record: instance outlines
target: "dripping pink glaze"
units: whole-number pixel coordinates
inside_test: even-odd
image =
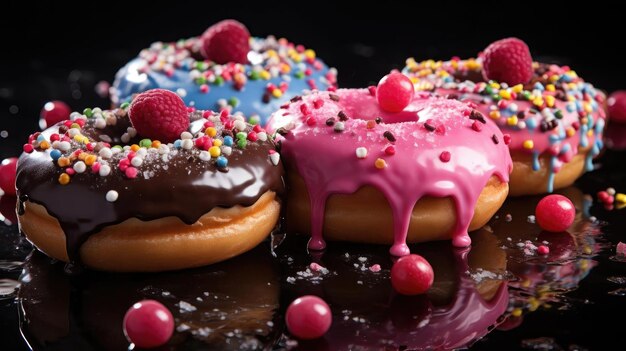
[[[274,113],[268,124],[268,131],[275,131],[281,128],[289,130],[282,141],[281,153],[285,161],[295,167],[304,180],[310,197],[311,213],[311,240],[308,247],[317,250],[325,248],[322,232],[326,201],[331,194],[350,194],[365,186],[374,186],[385,196],[392,210],[394,227],[394,242],[390,250],[391,255],[402,256],[410,253],[405,241],[414,204],[424,196],[453,197],[458,218],[452,237],[453,245],[460,247],[470,246],[471,240],[467,233],[478,197],[490,177],[495,174],[502,182],[507,182],[513,164],[501,132],[493,122],[487,121],[479,133],[471,128],[473,121],[466,116],[472,111],[465,103],[434,97],[426,93],[419,93],[401,113],[391,113],[381,110],[375,98],[366,89],[341,89],[334,93],[314,92]],[[341,110],[350,118],[344,122],[345,130],[339,133],[325,123],[328,118],[337,117]],[[429,119],[442,126],[443,131],[427,131],[423,122]],[[356,157],[356,147],[366,147],[369,153],[364,160]],[[367,129],[367,121],[380,117],[384,120],[372,129]],[[375,167],[374,162],[378,157],[384,159],[388,166],[382,170]],[[445,151],[451,152],[450,162],[442,162],[439,155]],[[393,144],[396,150],[395,155],[387,155],[383,150]],[[397,141],[391,142],[382,135],[389,130]],[[498,145],[491,139],[494,134],[500,140]],[[338,102],[331,99],[332,94],[340,98]],[[315,125],[310,126],[310,117],[316,121]]]

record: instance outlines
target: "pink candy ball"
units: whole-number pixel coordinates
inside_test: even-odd
[[[414,95],[414,88],[410,79],[402,73],[394,72],[385,76],[379,81],[376,93],[377,101],[382,109],[389,112],[399,112],[409,105]]]
[[[566,197],[561,195],[553,194],[554,195],[549,195],[540,200],[536,207],[535,212],[536,221],[542,229],[551,232],[561,232],[567,230],[575,220],[575,208],[571,201]]]
[[[16,176],[17,158],[7,158],[2,161],[0,165],[0,188],[8,195],[16,195],[15,184]]]
[[[137,347],[144,348],[153,348],[167,343],[174,331],[174,319],[170,311],[162,304],[154,300],[144,300],[134,304],[126,313],[123,322],[124,333],[129,342],[134,343]]]
[[[391,281],[392,285],[397,292],[404,295],[416,295],[426,293],[432,285],[434,280],[434,273],[432,267],[427,260],[421,256],[414,254],[412,254],[398,259],[391,269]]]
[[[331,311],[326,302],[317,296],[307,295],[299,298],[293,301],[288,308],[286,314],[286,324],[289,332],[297,338],[306,340],[320,338],[329,330],[332,322],[332,316]]]

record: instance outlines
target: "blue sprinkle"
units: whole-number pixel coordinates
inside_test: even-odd
[[[537,82],[535,83],[533,88],[537,90],[544,91],[545,89],[543,85],[541,83]]]
[[[228,163],[228,159],[222,156],[218,156],[220,157],[217,157],[216,163],[219,168],[223,168],[227,167]]]
[[[575,103],[577,111],[583,111],[583,107],[581,102],[580,100],[576,100]]]
[[[570,151],[571,147],[570,144],[566,143],[564,143],[561,149],[561,154],[563,154],[569,151]]]
[[[225,136],[223,141],[225,146],[232,146],[233,144],[233,138],[230,136]]]
[[[554,134],[550,134],[549,136],[549,140],[551,144],[553,144],[557,142],[561,139],[559,135]]]
[[[527,128],[527,129],[534,130],[537,126],[536,121],[532,118],[527,118],[529,119],[525,120]]]
[[[552,193],[554,189],[554,185],[555,171],[554,171],[556,156],[552,156],[550,161],[549,174],[547,187],[547,191],[548,193]]]
[[[533,152],[533,160],[532,167],[534,171],[538,171],[540,168],[539,157],[539,153],[537,152]]]
[[[60,158],[62,154],[61,153],[59,150],[53,149],[50,153],[50,157],[55,161],[56,161]]]
[[[174,142],[174,147],[178,149],[180,149],[182,146],[182,140],[179,139]]]
[[[571,113],[575,111],[575,104],[570,102],[566,106],[566,110]]]
[[[560,80],[562,80],[566,82],[571,82],[573,78],[568,75],[565,74],[560,77]]]
[[[37,142],[41,142],[46,140],[44,136],[43,135],[39,135],[37,138]]]

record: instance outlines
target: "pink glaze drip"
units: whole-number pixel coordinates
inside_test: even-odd
[[[472,244],[467,232],[478,197],[490,177],[495,174],[502,182],[507,182],[512,163],[501,132],[493,122],[487,121],[479,133],[471,128],[473,121],[467,117],[472,110],[465,104],[454,100],[432,97],[428,94],[418,94],[405,110],[399,113],[389,113],[380,109],[375,98],[365,89],[342,89],[335,93],[314,92],[274,113],[268,125],[268,130],[275,131],[281,128],[290,131],[283,137],[281,153],[286,161],[298,170],[309,192],[311,209],[311,240],[308,248],[319,250],[324,248],[323,229],[326,201],[331,194],[350,194],[365,186],[373,186],[385,196],[393,212],[394,242],[389,252],[397,257],[410,253],[406,240],[412,210],[417,201],[424,196],[452,197],[456,206],[457,220],[452,237],[453,246],[464,247]],[[339,133],[326,124],[327,119],[334,117],[337,122],[340,110],[350,118],[343,122],[346,129]],[[367,158],[361,159],[356,156],[357,147],[365,147],[368,151]],[[377,169],[374,161],[379,158],[385,160],[387,168]],[[395,155],[387,155],[383,150],[393,144],[396,150]],[[448,162],[441,161],[440,154],[445,151],[452,155]],[[428,120],[439,129],[428,131],[423,124]],[[388,130],[396,140],[392,142],[382,135]],[[382,123],[367,127],[377,117],[382,117]],[[494,136],[500,141],[497,145],[494,141]]]

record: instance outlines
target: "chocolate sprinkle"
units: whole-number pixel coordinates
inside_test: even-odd
[[[428,119],[424,124],[424,127],[429,131],[433,131],[437,128],[432,124],[432,120]]]
[[[389,131],[385,131],[383,134],[384,137],[391,142],[395,142],[396,140],[395,136]]]
[[[382,118],[380,117],[376,117],[375,122],[378,124],[382,123]]]
[[[345,121],[349,119],[349,118],[343,111],[339,111],[338,116],[340,120],[341,121]]]
[[[486,121],[484,117],[480,112],[476,110],[472,110],[469,116],[470,119],[473,120],[477,120],[484,124],[486,124]]]
[[[332,116],[331,118],[328,118],[325,123],[326,123],[327,126],[333,126],[335,124],[335,120]]]
[[[292,98],[291,97],[290,102],[294,103],[292,102],[296,102],[302,100],[302,96],[296,96]]]
[[[494,143],[495,144],[499,144],[499,139],[496,134],[493,134],[492,136],[492,140]]]
[[[517,118],[520,119],[524,119],[526,116],[524,111],[519,111],[517,114]]]
[[[336,102],[340,100],[340,97],[338,95],[330,93],[329,96],[331,100],[336,101]]]

